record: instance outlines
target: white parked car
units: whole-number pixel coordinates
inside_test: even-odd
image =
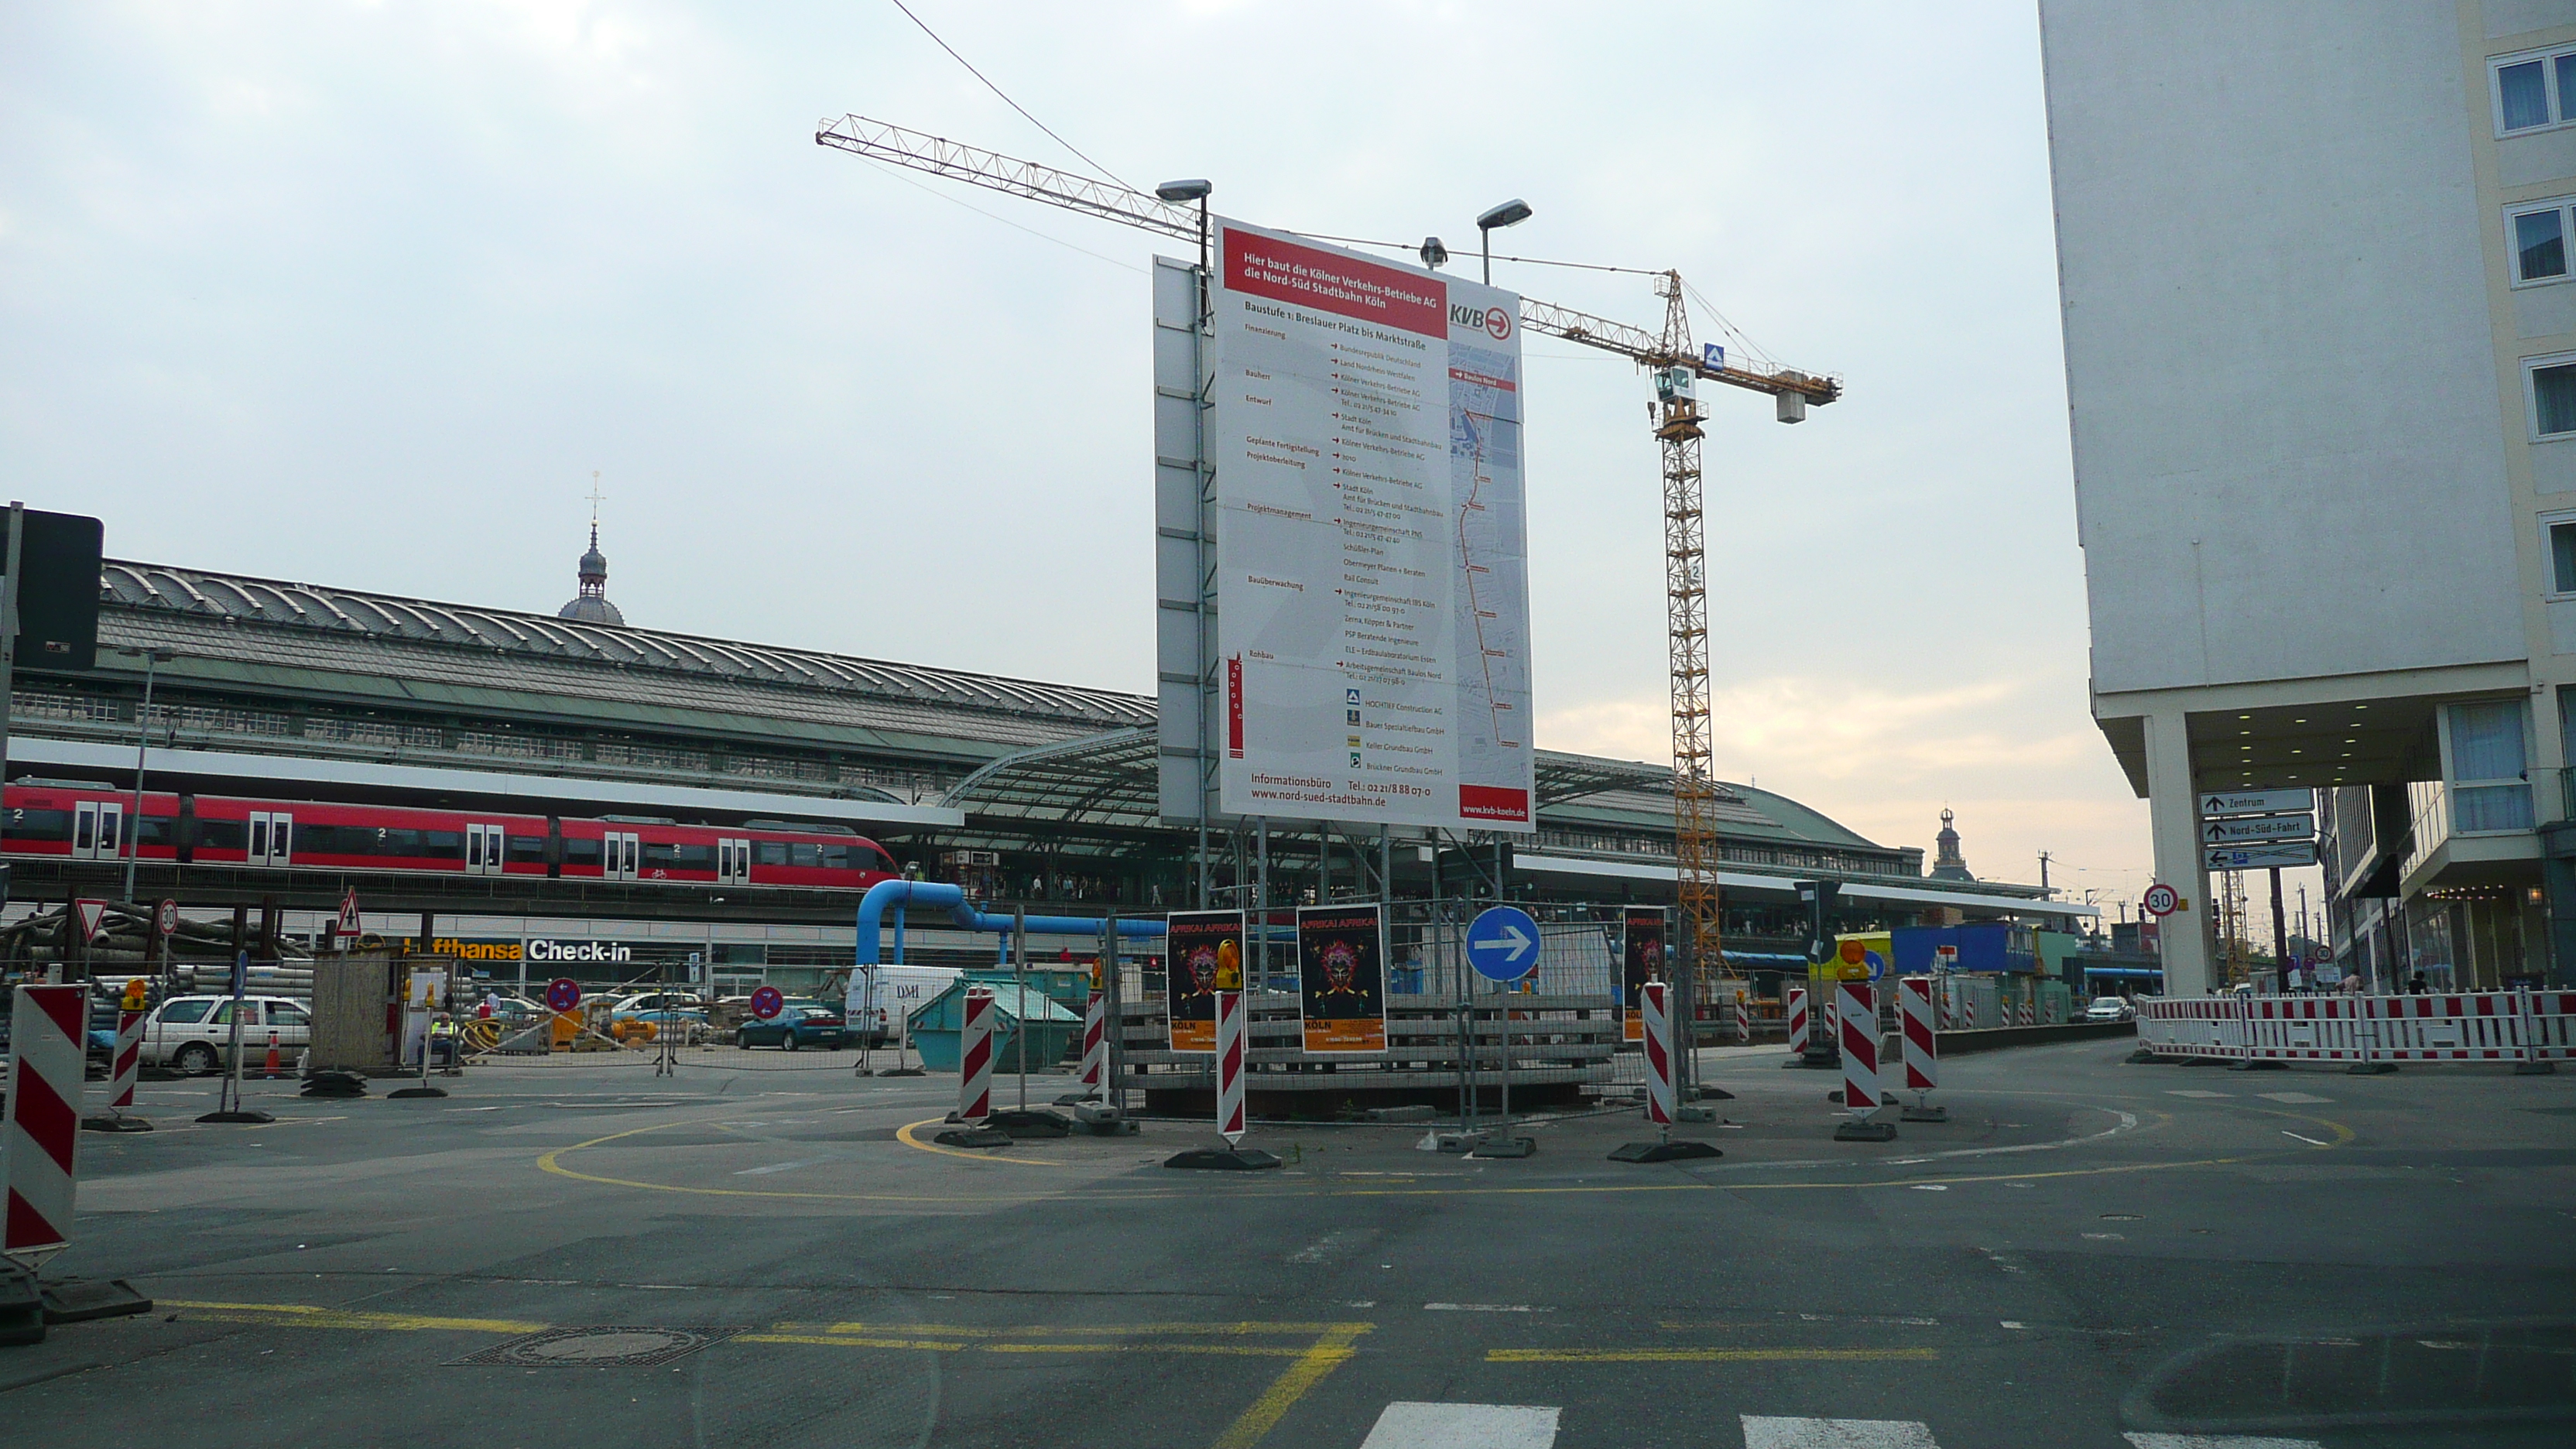
[[[147,1017],[140,1052],[140,1062],[194,1074],[212,1074],[225,1068],[224,1054],[231,1040],[233,1000],[227,996],[180,996],[164,1001]],[[241,1042],[245,1067],[255,1067],[264,1059],[274,1031],[282,1058],[289,1063],[309,1045],[312,1017],[305,1004],[285,997],[246,996],[242,999]]]
[[[2088,1007],[2083,1018],[2089,1022],[2112,1022],[2129,1020],[2134,1017],[2134,1008],[2128,1001],[2116,996],[2095,998]]]

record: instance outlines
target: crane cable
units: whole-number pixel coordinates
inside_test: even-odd
[[[1008,105],[1069,152],[1089,165],[1102,177],[1130,191],[1141,190],[1094,160],[1050,128],[1010,97],[936,33],[900,0],[892,0],[894,6],[971,74]]]

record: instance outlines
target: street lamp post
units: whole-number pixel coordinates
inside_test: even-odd
[[[1484,284],[1491,285],[1491,269],[1490,234],[1492,230],[1516,225],[1532,216],[1532,208],[1523,200],[1515,198],[1490,209],[1477,218],[1481,244]]]
[[[146,670],[141,706],[138,711],[137,759],[132,810],[127,817],[123,899],[130,907],[134,903],[138,860],[152,698],[157,664],[175,659],[174,653],[167,650],[120,646],[117,652],[143,658]]]

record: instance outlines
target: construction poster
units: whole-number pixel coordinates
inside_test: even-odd
[[[1301,1011],[1304,1049],[1310,1053],[1383,1052],[1386,1047],[1383,907],[1374,904],[1301,907],[1297,913]]]
[[[1216,991],[1241,989],[1245,926],[1243,911],[1176,912],[1167,917],[1166,958],[1166,990],[1171,1051],[1213,1053],[1216,1048]]]
[[[1666,979],[1666,911],[1662,908],[1629,907],[1623,910],[1623,978],[1624,1038],[1629,1041],[1643,1041],[1642,988],[1647,981]]]

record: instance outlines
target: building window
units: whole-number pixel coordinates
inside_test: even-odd
[[[2562,280],[2567,277],[2568,202],[2562,199],[2538,208],[2524,209],[2509,213],[2510,247],[2514,255],[2514,278],[2517,284]]]
[[[2576,518],[2545,520],[2550,558],[2552,593],[2564,595],[2576,595]]]
[[[2542,439],[2576,434],[2576,359],[2538,359],[2526,363],[2534,437]]]
[[[2531,829],[2534,817],[2526,773],[2525,706],[2521,699],[2454,704],[2447,707],[2449,762],[2455,831],[2461,834]]]
[[[2502,135],[2569,123],[2576,110],[2576,49],[2554,53],[2528,54],[2499,58],[2490,62],[2494,84],[2497,134]]]

